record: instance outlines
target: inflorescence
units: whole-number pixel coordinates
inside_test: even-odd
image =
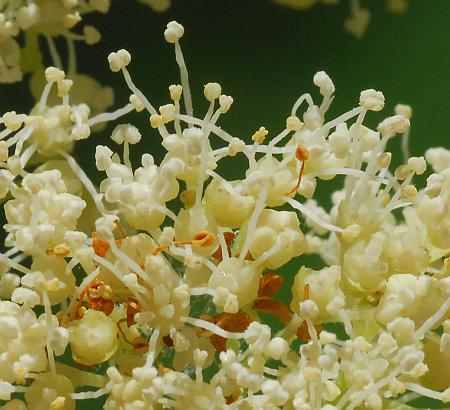
[[[105,410],[136,410],[170,408],[201,409],[408,409],[408,401],[424,396],[450,403],[449,371],[450,343],[450,150],[430,148],[423,157],[409,157],[408,142],[411,108],[402,104],[374,130],[362,125],[367,114],[384,109],[384,94],[372,89],[361,92],[358,106],[333,119],[326,118],[336,88],[327,73],[318,71],[313,80],[322,97],[319,103],[308,93],[297,99],[286,119],[285,128],[273,135],[262,125],[250,137],[234,137],[218,125],[221,116],[228,113],[234,101],[217,82],[204,85],[204,96],[210,105],[204,115],[194,114],[186,66],[179,42],[185,30],[178,22],[170,22],[163,36],[174,46],[182,84],[170,85],[168,102],[156,109],[134,83],[128,70],[132,56],[123,49],[108,55],[111,70],[122,74],[131,94],[127,104],[113,112],[94,113],[88,104],[71,102],[71,81],[60,68],[46,68],[46,85],[37,104],[28,115],[9,111],[2,116],[0,138],[0,191],[6,215],[6,252],[0,256],[0,399],[8,401],[2,409],[74,409],[76,401],[106,397]],[[118,149],[97,144],[94,163],[104,177],[98,188],[71,155],[75,142],[90,138],[95,125],[117,123],[111,137]],[[130,150],[145,137],[134,125],[117,122],[133,110],[149,116],[149,125],[159,133],[166,154],[158,165],[151,153],[145,153],[137,165],[130,160]],[[314,200],[316,185],[335,179],[343,182],[343,188],[331,193],[332,208],[327,211]],[[239,156],[246,161],[239,180],[227,180],[220,165]],[[387,143],[401,134],[404,158],[402,165],[393,169]],[[424,189],[413,184],[414,176],[426,173],[428,163],[432,169]],[[320,269],[309,267],[307,254],[319,255],[323,263]],[[292,272],[290,260],[302,264],[298,272]],[[288,298],[280,296],[284,285],[289,285]],[[49,95],[56,91],[58,99],[51,103]]]

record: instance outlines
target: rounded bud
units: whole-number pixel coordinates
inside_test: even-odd
[[[182,91],[182,86],[180,85],[170,85],[169,88],[170,96],[173,101],[178,101],[181,99]]]
[[[88,309],[82,319],[72,322],[69,329],[70,335],[69,339],[74,359],[79,363],[89,366],[101,363],[109,359],[114,353],[118,346],[117,328],[114,322],[102,312]]]
[[[184,34],[184,27],[176,21],[172,21],[167,24],[167,28],[164,32],[164,36],[167,42],[172,43],[174,43],[178,41]]]
[[[233,99],[231,96],[223,95],[222,94],[219,98],[220,112],[223,113],[224,113],[228,112],[234,100]]]
[[[286,120],[286,128],[293,131],[299,131],[304,127],[304,123],[296,116],[289,116]]]
[[[212,102],[220,97],[221,93],[221,88],[220,84],[213,82],[215,83],[207,83],[204,87],[204,95],[206,99],[210,102]]]
[[[385,102],[384,95],[379,91],[373,89],[369,89],[361,92],[360,97],[360,105],[364,107],[366,110],[375,111],[379,111],[383,109]]]
[[[125,49],[121,49],[116,52],[110,53],[108,56],[108,60],[110,67],[110,68],[113,72],[117,72],[128,65],[131,61],[131,57],[130,53],[126,50]]]
[[[54,82],[62,80],[66,77],[64,71],[55,67],[48,67],[45,71],[45,77],[48,82]]]
[[[325,71],[320,71],[315,74],[313,80],[314,84],[320,88],[320,92],[323,96],[327,97],[331,97],[335,90],[335,87],[331,79]]]

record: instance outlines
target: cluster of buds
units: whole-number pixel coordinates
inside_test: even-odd
[[[309,93],[298,97],[277,135],[259,125],[251,136],[235,137],[216,124],[231,109],[233,98],[223,93],[220,83],[205,84],[206,114],[195,116],[186,66],[180,45],[185,28],[172,20],[163,35],[174,47],[182,83],[169,86],[168,100],[156,109],[130,76],[131,53],[123,49],[108,55],[111,71],[122,74],[130,92],[129,102],[114,111],[92,114],[89,104],[71,104],[69,91],[73,81],[55,67],[46,69],[47,85],[31,114],[4,113],[0,137],[0,191],[7,219],[5,251],[0,257],[0,399],[8,402],[0,409],[74,409],[76,401],[106,397],[105,410],[178,408],[213,409],[408,409],[408,401],[424,396],[450,403],[449,369],[450,347],[450,151],[443,148],[429,149],[422,158],[408,156],[410,108],[402,104],[373,130],[362,124],[367,115],[384,107],[384,94],[372,89],[362,91],[357,106],[333,119],[327,118],[336,86],[323,70],[312,79],[321,97],[317,104]],[[74,144],[82,144],[101,123],[115,123],[109,146],[96,145],[95,166],[105,175],[97,187],[70,153]],[[152,133],[158,133],[165,153],[159,164],[149,152],[142,155],[140,164],[134,165],[129,151]],[[316,188],[336,178],[344,184],[331,194],[331,209],[322,208],[314,199]],[[403,136],[403,164],[393,169],[387,143],[399,134]],[[148,116],[148,128],[142,131],[118,120],[134,111]],[[242,159],[241,175],[229,181],[223,163]],[[413,177],[427,172],[427,164],[432,165],[425,189],[415,187]],[[50,105],[49,93],[56,86],[61,103]],[[322,267],[309,265],[311,253],[320,259]],[[72,359],[63,363],[57,358],[66,352]]]

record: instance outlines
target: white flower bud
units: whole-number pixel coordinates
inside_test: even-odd
[[[206,99],[210,102],[212,102],[220,97],[221,93],[221,88],[220,84],[213,82],[215,83],[207,83],[204,87],[204,95]]]
[[[233,102],[234,101],[232,97],[227,95],[222,95],[219,97],[219,101],[220,111],[222,114],[228,112]]]
[[[58,96],[62,98],[68,94],[73,84],[73,81],[69,79],[64,79],[57,82]]]
[[[404,197],[409,199],[413,199],[416,198],[418,193],[416,188],[414,185],[410,184],[406,185],[407,186],[402,187],[401,192]]]
[[[342,233],[342,238],[347,242],[351,242],[357,239],[361,233],[362,229],[360,225],[356,224],[353,224],[347,227],[346,227]]]
[[[380,168],[388,168],[390,164],[392,156],[393,155],[389,152],[385,152],[383,153],[378,155],[377,158],[377,163]]]
[[[265,354],[270,357],[276,360],[280,360],[282,358],[286,356],[289,351],[289,345],[287,341],[281,337],[275,337],[270,341],[265,350]]]
[[[110,68],[113,72],[117,72],[128,65],[131,61],[131,57],[130,53],[126,50],[125,49],[121,49],[116,52],[110,53],[108,57],[108,61],[110,66]]]
[[[53,350],[57,356],[63,355],[69,342],[69,332],[66,328],[60,327],[58,327],[53,330],[50,340],[50,344]]]
[[[245,148],[245,142],[240,139],[236,137],[235,137],[230,141],[229,146],[229,154],[230,156],[234,156],[238,153],[243,152]]]
[[[12,384],[5,381],[0,381],[0,400],[8,401],[11,400],[11,395],[14,391],[15,393],[15,388]]]
[[[180,85],[170,85],[169,88],[170,96],[173,101],[178,101],[181,99],[182,91],[182,86]]]
[[[97,145],[96,148],[95,156],[96,166],[99,171],[104,171],[109,168],[112,162],[111,157],[113,153],[107,146]]]
[[[167,105],[160,106],[159,109],[161,115],[164,122],[165,123],[171,122],[171,121],[175,120],[176,113],[175,106],[172,104],[165,104]]]
[[[12,174],[7,170],[1,169],[0,172],[0,199],[5,197],[6,195],[9,191],[10,185],[14,178]]]
[[[384,136],[391,136],[397,134],[401,134],[406,132],[409,130],[410,124],[409,119],[406,118],[400,115],[394,115],[383,120],[378,126],[378,131]]]
[[[48,67],[45,71],[45,76],[47,81],[50,82],[55,82],[63,80],[65,78],[65,74],[64,71],[55,67]]]
[[[87,139],[90,135],[91,131],[89,126],[85,123],[77,125],[76,125],[72,128],[71,133],[72,138],[77,141],[80,140]]]
[[[364,107],[366,110],[375,111],[379,111],[383,109],[385,101],[384,96],[381,92],[373,89],[369,89],[361,92],[360,97],[360,105]]]
[[[81,247],[86,241],[87,240],[87,236],[85,233],[76,231],[66,231],[64,235],[64,241],[66,242],[70,249],[77,249]]]
[[[107,316],[102,312],[89,309],[85,314],[82,319],[72,322],[69,328],[70,335],[69,339],[72,350],[72,355],[77,362],[89,366],[101,363],[109,359],[114,353],[118,346],[117,328],[115,323]]]
[[[183,172],[185,167],[185,163],[179,158],[173,157],[168,160],[165,164],[161,166],[161,177],[166,180],[174,179],[175,178]]]
[[[300,303],[299,308],[299,312],[304,316],[310,318],[314,318],[318,316],[320,312],[318,306],[313,300],[309,299]]]
[[[113,232],[114,230],[117,226],[115,222],[117,218],[116,216],[112,215],[107,215],[97,219],[95,223],[96,229],[96,230],[100,236],[108,240],[112,238],[113,238]]]
[[[331,344],[335,342],[337,338],[336,334],[322,330],[324,331],[320,332],[319,339],[321,344],[324,345]]]
[[[22,125],[24,120],[24,116],[22,115],[16,114],[15,110],[10,112],[6,112],[3,116],[2,118],[5,126],[12,131],[17,131]]]
[[[16,289],[15,289],[11,296],[11,301],[16,302],[14,303],[22,304],[30,308],[32,308],[40,303],[40,298],[38,294],[34,291],[30,289],[21,287],[20,287]]]
[[[137,128],[129,124],[120,124],[112,131],[111,139],[115,142],[120,145],[125,141],[130,144],[134,144],[138,143],[141,139],[141,134]]]
[[[131,94],[129,98],[130,103],[131,103],[136,111],[139,112],[143,111],[145,108],[144,104],[141,101],[135,94]]]
[[[426,170],[427,165],[425,159],[422,155],[421,157],[413,157],[409,158],[407,163],[409,168],[413,171],[418,175],[419,175],[423,174]]]
[[[167,42],[172,43],[174,43],[178,41],[184,34],[184,27],[176,21],[172,21],[167,24],[167,28],[164,32],[164,36]]]
[[[162,116],[158,114],[152,114],[150,117],[150,123],[152,128],[156,128],[160,127],[164,125],[164,121]]]
[[[335,87],[331,79],[325,71],[320,71],[315,74],[313,80],[314,84],[320,88],[320,93],[325,97],[331,97],[335,90]]]
[[[395,338],[400,344],[404,344],[410,342],[412,339],[415,328],[415,323],[410,318],[399,317],[388,323],[387,328],[392,333]]]
[[[299,131],[304,127],[304,123],[296,116],[289,116],[286,120],[286,128],[293,131]]]

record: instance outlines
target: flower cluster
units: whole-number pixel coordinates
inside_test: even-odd
[[[6,250],[0,257],[0,399],[8,402],[1,409],[74,409],[76,401],[106,397],[105,410],[135,410],[168,408],[207,409],[407,409],[409,401],[424,396],[450,403],[449,369],[450,345],[450,150],[433,147],[422,157],[410,157],[408,147],[411,107],[400,105],[373,130],[362,124],[367,114],[384,109],[384,94],[372,89],[361,91],[358,106],[333,119],[327,118],[336,88],[327,73],[320,71],[312,79],[320,94],[320,102],[307,93],[296,100],[281,132],[273,135],[262,125],[250,136],[234,137],[218,125],[220,117],[229,111],[234,101],[217,82],[204,85],[204,96],[209,105],[204,115],[194,114],[187,70],[180,44],[185,28],[172,20],[163,35],[174,46],[182,83],[169,86],[168,99],[157,109],[134,83],[128,70],[132,56],[123,48],[107,57],[112,71],[122,74],[130,92],[129,102],[111,113],[71,99],[72,79],[55,66],[46,70],[46,84],[37,105],[29,114],[9,112],[2,115],[0,138],[0,191],[6,215]],[[97,125],[115,123],[110,146],[96,145],[95,164],[104,177],[97,187],[71,155],[75,142],[90,138]],[[147,152],[133,165],[129,152],[152,132],[159,134],[165,153],[160,162]],[[323,209],[314,198],[316,189],[334,179],[344,184],[331,194],[332,209]],[[133,110],[149,117],[149,129],[142,132],[131,124],[117,122]],[[392,166],[388,142],[401,134],[404,157],[401,166]],[[227,180],[224,164],[242,159],[246,164],[237,180]],[[413,176],[425,174],[429,164],[432,169],[422,190],[413,185]],[[308,256],[319,255],[322,266],[310,265]],[[291,260],[302,265],[293,273]]]

